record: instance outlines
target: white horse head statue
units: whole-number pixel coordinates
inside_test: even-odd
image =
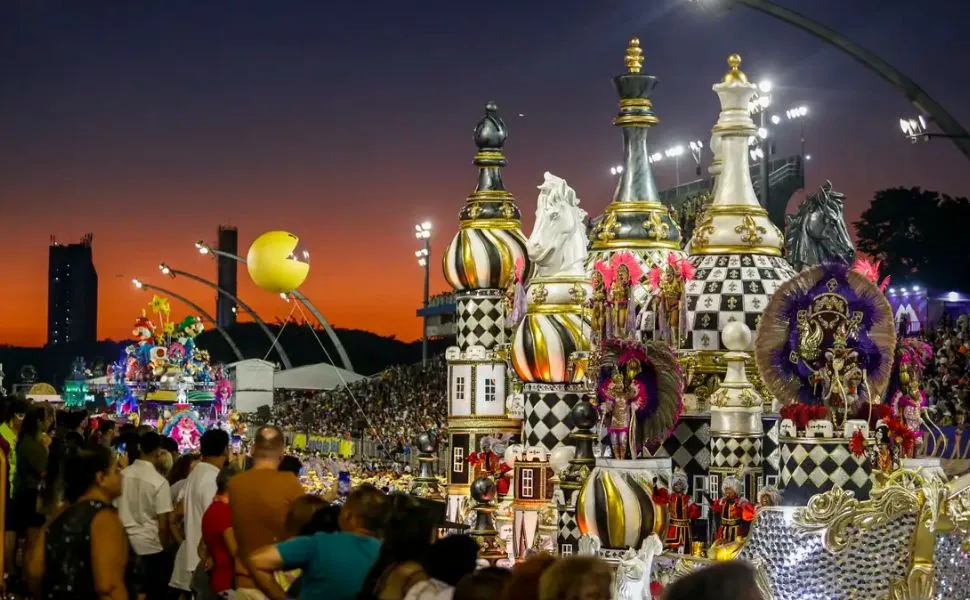
[[[652,574],[654,558],[663,551],[663,545],[659,537],[655,533],[644,540],[639,551],[629,548],[622,556],[617,567],[614,597],[618,600],[647,600],[651,599],[650,585]]]
[[[527,249],[530,259],[536,266],[535,277],[563,275],[584,276],[588,242],[584,220],[586,212],[579,208],[579,200],[574,190],[568,186],[565,180],[546,171],[537,202],[536,221],[527,243]]]

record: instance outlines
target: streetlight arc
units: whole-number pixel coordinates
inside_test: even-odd
[[[244,356],[227,331],[219,325],[217,321],[202,307],[185,297],[168,289],[148,283],[136,278],[132,281],[138,289],[149,290],[154,290],[172,297],[187,305],[204,318],[212,323],[225,340],[238,361],[245,360]]]
[[[163,263],[164,268],[160,269],[164,273],[167,268],[167,275],[173,276],[183,276],[193,280],[214,289],[220,294],[230,299],[234,302],[251,316],[264,333],[270,340],[285,368],[288,369],[292,368],[291,361],[277,338],[269,329],[266,324],[252,308],[236,296],[212,282],[206,279],[191,273],[172,268],[170,266]]]
[[[928,115],[953,142],[965,157],[970,161],[970,133],[948,112],[915,82],[880,57],[858,45],[836,31],[801,14],[767,0],[731,0],[786,22],[838,48],[871,70],[904,94],[909,101],[922,113]]]
[[[354,372],[353,366],[345,349],[332,327],[317,308],[303,293],[298,290],[292,290],[291,295],[304,305],[317,320],[324,330],[331,342],[334,346],[342,362],[344,368],[350,372]],[[204,242],[200,241],[194,244],[201,254],[205,255],[222,256],[234,260],[239,263],[246,264],[246,260],[237,255],[213,248]]]

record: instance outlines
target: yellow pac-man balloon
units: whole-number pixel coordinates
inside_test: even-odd
[[[252,280],[259,288],[275,293],[289,293],[298,288],[306,279],[309,269],[309,252],[297,249],[299,238],[293,234],[282,231],[270,231],[259,236],[250,246],[247,256],[247,269]]]

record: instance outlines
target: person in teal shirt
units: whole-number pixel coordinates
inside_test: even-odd
[[[270,574],[279,570],[302,569],[299,600],[326,598],[330,600],[353,600],[360,591],[367,574],[379,555],[381,543],[378,537],[385,515],[387,500],[384,494],[372,486],[362,486],[351,492],[340,511],[339,522],[341,531],[336,533],[318,533],[311,536],[302,536],[257,550],[249,558],[250,568]]]

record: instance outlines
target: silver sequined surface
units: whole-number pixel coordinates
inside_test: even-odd
[[[939,600],[963,600],[970,599],[970,555],[963,548],[964,536],[955,531],[950,533],[937,535],[934,560],[935,566],[935,598]]]
[[[847,547],[837,554],[824,549],[822,533],[803,533],[798,531],[792,520],[793,509],[760,511],[752,529],[749,538],[738,558],[746,559],[761,558],[767,570],[774,598],[778,600],[871,600],[889,597],[893,581],[906,577],[910,552],[910,542],[914,532],[917,519],[915,513],[905,513],[887,524],[862,531],[850,525],[846,532],[850,541]]]

